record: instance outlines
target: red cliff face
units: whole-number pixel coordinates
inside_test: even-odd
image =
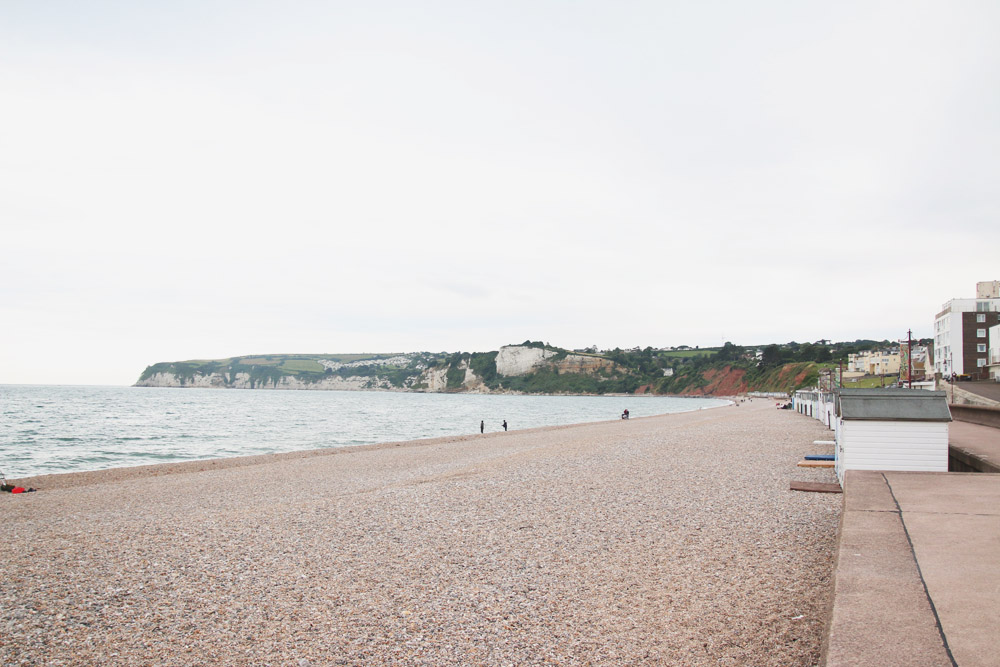
[[[686,395],[704,395],[733,396],[747,391],[748,386],[744,379],[746,370],[727,366],[722,369],[710,369],[704,372],[703,376],[709,383],[703,387],[689,387],[680,393]]]
[[[795,375],[791,382],[788,382],[791,386],[798,386],[803,382],[808,374],[808,369],[804,369]],[[780,376],[780,380],[787,383],[787,376],[791,375],[791,368],[787,368],[782,371]]]
[[[796,362],[766,370],[762,373],[756,373],[752,387],[746,376],[748,370],[730,365],[719,368],[709,368],[700,373],[704,386],[691,386],[679,391],[683,395],[700,395],[731,396],[750,391],[787,391],[791,388],[799,387],[807,382],[811,382],[810,377],[815,378],[817,371],[816,364],[805,362]]]

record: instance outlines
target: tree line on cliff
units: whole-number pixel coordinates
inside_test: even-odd
[[[259,355],[218,360],[157,363],[146,368],[139,380],[141,384],[159,372],[172,374],[182,387],[190,384],[195,375],[214,375],[222,379],[222,386],[233,386],[239,373],[251,379],[251,387],[276,387],[283,377],[293,377],[309,386],[331,376],[372,380],[370,385],[416,391],[432,389],[428,384],[430,372],[443,373],[444,386],[436,385],[432,390],[452,392],[475,390],[557,394],[651,393],[656,394],[731,394],[749,391],[787,391],[814,385],[821,370],[846,361],[849,353],[890,345],[889,341],[858,340],[844,343],[790,343],[759,346],[742,346],[729,342],[718,348],[692,348],[685,346],[664,350],[651,347],[597,351],[572,351],[528,339],[518,347],[539,348],[547,351],[544,361],[524,375],[502,376],[497,370],[497,351],[354,355]],[[570,355],[602,360],[596,367],[580,372],[564,361]],[[467,370],[471,370],[476,383],[471,387],[467,381]]]
[[[859,340],[835,343],[826,341],[801,343],[795,342],[757,346],[741,346],[728,341],[720,348],[692,348],[683,346],[667,351],[656,351],[651,348],[627,350],[616,349],[604,354],[636,375],[637,388],[644,387],[651,393],[662,394],[737,393],[749,391],[784,392],[815,385],[820,372],[824,369],[847,363],[848,355],[865,350],[891,346],[891,341]]]

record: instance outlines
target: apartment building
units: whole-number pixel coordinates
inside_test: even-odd
[[[965,375],[984,380],[988,375],[989,355],[989,329],[1000,324],[1000,281],[977,282],[976,298],[954,298],[945,303],[934,319],[934,367],[936,372],[946,376],[952,374]]]
[[[901,357],[898,347],[887,350],[871,350],[848,355],[848,371],[873,375],[894,375],[900,373]]]

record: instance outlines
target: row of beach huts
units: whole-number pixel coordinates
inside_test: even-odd
[[[948,428],[952,418],[944,391],[901,389],[840,389],[830,392],[803,390],[795,392],[792,404],[796,411],[820,421],[834,432],[834,469],[842,486],[846,470],[913,471],[947,472],[949,463]]]

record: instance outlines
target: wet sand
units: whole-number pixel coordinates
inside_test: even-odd
[[[818,422],[758,398],[754,404],[648,418],[351,448],[41,477],[25,481],[41,491],[20,496],[0,495],[6,554],[0,566],[0,659],[5,664],[226,665],[504,665],[559,664],[816,665],[826,617],[841,496],[788,491],[790,479],[833,481],[832,472],[795,468],[802,455],[821,451],[811,441],[830,437]]]

